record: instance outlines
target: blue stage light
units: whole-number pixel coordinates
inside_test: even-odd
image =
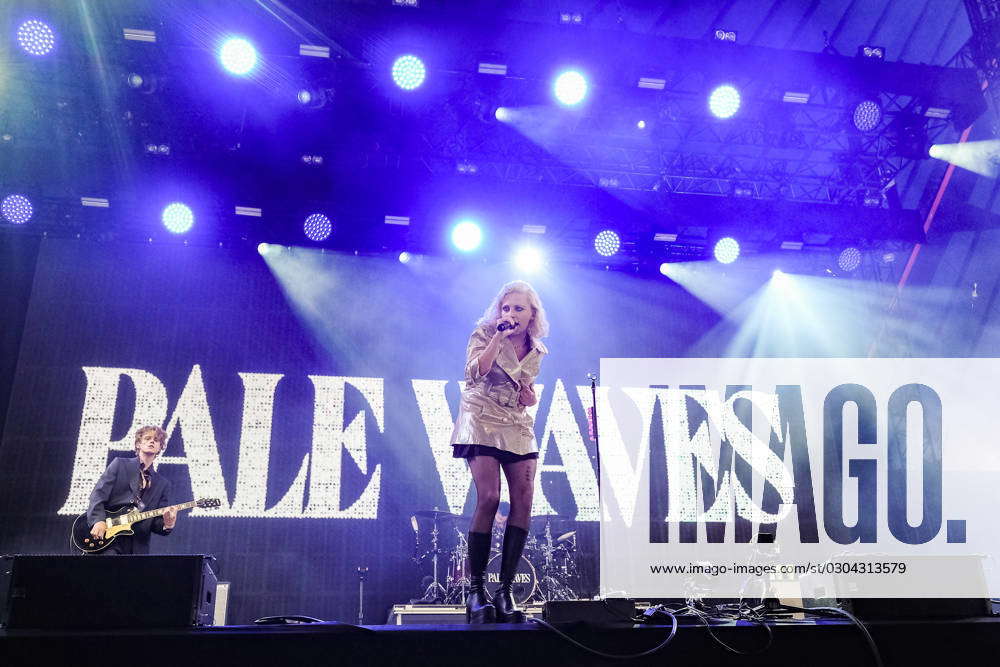
[[[854,272],[860,265],[862,257],[859,249],[855,247],[848,247],[843,249],[838,258],[838,267],[845,272]]]
[[[855,127],[862,132],[869,132],[875,129],[879,124],[882,118],[882,110],[878,103],[872,100],[863,100],[855,106],[852,117]]]
[[[731,237],[725,237],[716,242],[713,252],[715,259],[722,264],[731,264],[739,257],[740,251],[740,245],[737,240]]]
[[[741,104],[741,97],[739,92],[734,86],[726,84],[715,88],[712,92],[709,99],[709,107],[712,114],[719,118],[724,119],[730,118],[738,112]]]
[[[524,246],[519,249],[515,255],[514,260],[515,266],[521,271],[525,273],[534,273],[541,269],[544,263],[544,258],[542,254],[536,247],[530,246]]]
[[[399,88],[407,91],[416,89],[423,83],[426,77],[426,67],[421,59],[413,55],[404,55],[397,58],[393,63],[391,72],[393,80]]]
[[[33,208],[29,199],[23,195],[17,194],[11,194],[4,198],[0,205],[0,214],[4,219],[13,224],[23,224],[29,221],[33,214]]]
[[[175,234],[182,234],[190,230],[194,223],[194,215],[190,207],[180,202],[174,202],[165,207],[161,216],[162,223],[167,230]]]
[[[615,255],[620,248],[621,243],[619,235],[615,232],[611,230],[603,230],[596,235],[594,242],[594,246],[597,253],[602,256],[607,257]]]
[[[398,261],[403,264],[407,264],[411,261],[412,257],[410,253],[406,251],[401,251],[398,256]]]
[[[555,80],[553,89],[556,99],[562,104],[568,106],[573,106],[578,104],[583,101],[586,96],[588,89],[588,84],[586,79],[579,71],[571,70],[559,74]]]
[[[321,242],[327,239],[332,232],[332,222],[327,216],[321,213],[315,213],[310,215],[305,219],[303,227],[306,237],[315,242]]]
[[[247,39],[234,37],[226,40],[222,45],[219,51],[219,59],[223,66],[228,72],[240,76],[250,73],[257,64],[258,56],[256,49]]]
[[[482,230],[476,223],[469,221],[462,221],[452,229],[451,238],[453,245],[459,250],[463,252],[470,252],[478,248],[482,241]]]
[[[55,47],[55,35],[50,26],[41,21],[33,19],[24,22],[17,28],[17,40],[21,48],[30,55],[37,56],[43,56],[49,54]]]

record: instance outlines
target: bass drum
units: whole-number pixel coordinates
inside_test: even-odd
[[[520,605],[524,605],[536,595],[538,588],[538,582],[535,568],[525,557],[521,555],[515,573],[512,590],[514,601]],[[490,560],[487,567],[486,580],[489,585],[491,593],[500,582],[499,575],[502,554],[496,553]]]

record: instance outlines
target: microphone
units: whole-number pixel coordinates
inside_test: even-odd
[[[512,324],[505,321],[498,324],[497,330],[501,332],[510,329],[516,328],[517,324]]]

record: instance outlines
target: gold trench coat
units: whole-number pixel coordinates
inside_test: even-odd
[[[471,335],[467,348],[467,359],[465,369],[465,388],[462,393],[457,416],[451,438],[451,444],[476,444],[489,446],[519,455],[537,452],[538,448],[535,440],[533,419],[519,402],[520,387],[533,383],[539,371],[541,359],[548,351],[542,342],[531,339],[531,349],[519,363],[510,339],[503,340],[496,360],[486,374],[479,374],[479,357],[496,331],[495,325],[480,325]]]

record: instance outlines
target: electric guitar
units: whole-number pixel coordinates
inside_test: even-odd
[[[162,515],[171,510],[186,510],[194,507],[207,508],[217,508],[221,504],[219,499],[199,499],[184,503],[142,512],[131,505],[127,505],[107,510],[105,522],[107,527],[104,537],[99,539],[91,535],[87,514],[81,514],[74,521],[71,533],[71,539],[75,547],[86,553],[96,553],[105,549],[120,535],[133,535],[132,525],[138,522]]]

